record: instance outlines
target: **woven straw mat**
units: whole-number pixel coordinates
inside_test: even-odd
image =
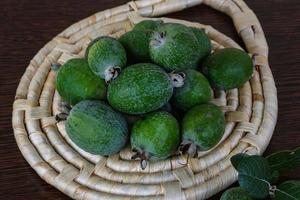
[[[241,152],[246,152],[250,154],[262,154],[266,148],[272,136],[277,117],[277,95],[273,77],[268,62],[268,48],[264,34],[258,19],[242,0],[141,0],[130,2],[124,5],[97,13],[71,26],[64,31],[43,47],[31,61],[20,81],[15,97],[12,120],[15,138],[20,150],[27,161],[41,178],[72,198],[88,200],[109,199],[166,199],[170,200],[185,199],[207,199],[236,181],[237,173],[230,163],[230,157]],[[183,165],[187,160],[185,156],[178,156],[158,162],[152,162],[142,171],[138,160],[130,161],[132,154],[128,146],[117,155],[106,157],[90,154],[77,147],[67,136],[64,127],[64,122],[57,123],[54,116],[60,112],[61,98],[55,90],[55,72],[50,69],[51,64],[56,63],[62,64],[71,58],[84,56],[87,45],[94,39],[102,35],[109,35],[113,37],[118,37],[128,31],[137,23],[147,17],[153,17],[185,9],[202,3],[228,15],[232,18],[237,31],[242,38],[249,54],[253,57],[255,68],[252,79],[239,89],[216,93],[213,102],[221,107],[226,114],[227,123],[225,134],[221,142],[213,149],[207,152],[199,152],[199,158],[190,159]],[[238,44],[212,27],[186,21],[166,18],[160,18],[166,22],[174,22],[205,29],[212,41],[214,49],[229,47],[241,48]]]

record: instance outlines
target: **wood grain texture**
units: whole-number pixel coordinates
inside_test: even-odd
[[[51,1],[25,0],[0,0],[0,7],[1,12],[0,19],[0,112],[0,199],[33,199],[70,199],[39,178],[23,158],[15,143],[11,123],[12,102],[19,80],[30,60],[40,48],[60,32],[70,25],[98,11],[124,4],[127,0],[88,0],[84,1],[66,0],[62,1],[56,0]],[[271,1],[249,0],[245,2],[255,11],[262,24],[270,47],[270,63],[278,89],[279,109],[278,123],[272,140],[266,154],[283,149],[292,149],[300,145],[300,36],[300,0],[275,0]],[[229,17],[204,6],[198,6],[181,12],[168,15],[170,17],[199,22],[205,24],[209,24],[241,43]],[[298,169],[283,179],[294,178],[300,179],[300,170]],[[219,199],[219,195],[216,195],[213,199]]]

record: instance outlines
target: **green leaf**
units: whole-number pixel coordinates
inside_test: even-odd
[[[274,200],[300,200],[300,181],[287,181],[283,183],[279,185],[280,186],[276,189],[275,194]]]
[[[278,171],[279,176],[280,175],[283,175],[300,166],[300,148],[298,148],[292,151],[283,151],[272,154],[265,158],[267,159],[271,169],[273,172]]]
[[[272,172],[271,177],[271,181],[269,181],[273,184],[277,183],[279,178],[279,176],[280,176],[278,171],[272,171],[271,174]]]
[[[222,195],[220,199],[221,200],[253,200],[246,191],[239,187],[234,187],[236,188],[231,188],[225,191]]]
[[[244,153],[241,153],[237,154],[235,156],[231,157],[231,162],[235,169],[236,168],[237,170],[237,167],[241,161],[245,158],[249,157],[249,155]]]
[[[232,159],[234,162],[236,166],[235,167],[238,172],[238,180],[241,187],[242,188],[247,191],[252,198],[262,199],[267,197],[269,194],[269,190],[271,186],[270,184],[271,178],[272,180],[271,171],[269,165],[266,159],[260,156],[255,155],[253,156],[241,156],[239,153],[238,155],[233,157]]]

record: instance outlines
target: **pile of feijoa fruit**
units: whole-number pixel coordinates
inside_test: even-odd
[[[126,33],[117,39],[106,36],[100,37],[90,43],[86,51],[85,58],[71,59],[58,69],[56,84],[56,88],[63,100],[68,104],[69,109],[65,109],[66,118],[66,130],[69,137],[77,146],[90,153],[104,156],[108,156],[119,152],[126,144],[130,144],[134,154],[132,159],[140,159],[142,168],[145,168],[148,161],[153,160],[165,159],[175,154],[187,154],[196,158],[197,152],[209,150],[219,143],[225,131],[225,119],[224,114],[219,107],[209,102],[213,95],[212,90],[227,90],[240,87],[249,80],[253,72],[252,60],[247,53],[238,49],[228,48],[212,51],[211,41],[204,30],[175,23],[165,23],[161,21],[144,20],[134,26],[132,31]]]

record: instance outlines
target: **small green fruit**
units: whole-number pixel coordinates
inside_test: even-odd
[[[190,28],[180,24],[171,23],[167,23],[160,26],[157,30],[152,36],[150,41],[149,48],[150,56],[153,62],[163,67],[169,71],[176,70],[191,69],[195,69],[204,55],[202,51],[197,38],[193,32]]]
[[[113,38],[106,36],[95,39],[91,44],[90,44],[86,51],[86,55],[90,69],[98,76],[108,82],[116,77],[121,69],[125,67],[127,61],[126,52],[124,48],[119,41]]]
[[[111,82],[108,87],[108,91],[107,96],[109,102],[112,107],[122,112],[130,114],[141,114],[153,111],[161,107],[167,103],[171,97],[173,93],[173,89],[171,81],[167,73],[162,69],[158,66],[153,64],[147,63],[143,63],[141,64],[136,64],[125,68],[118,78]]]
[[[210,85],[208,81],[201,73],[197,71],[192,69],[189,69],[182,72],[185,74],[184,84],[182,87],[176,88],[175,87],[174,92],[173,99],[176,107],[181,109],[183,110],[187,110],[194,106],[198,104],[206,103],[210,100],[212,95],[211,93],[211,89]]]
[[[208,56],[211,52],[212,48],[211,42],[208,36],[205,32],[204,30],[193,27],[190,27],[197,39],[201,48],[199,49],[201,52],[201,57],[204,58]]]
[[[216,106],[210,103],[208,104],[198,105],[189,110],[186,114],[183,119],[182,125],[183,141],[181,144],[180,150],[184,153],[188,153],[188,154],[193,156],[197,156],[197,150],[203,151],[208,150],[215,146],[221,139],[224,133],[225,129],[225,119],[224,115],[220,109]]]
[[[253,73],[253,65],[252,60],[248,54],[241,50],[233,48],[224,48],[217,51],[207,57],[203,64],[203,72],[207,77],[214,88],[222,90],[227,90],[240,87],[248,81],[251,77]]]
[[[73,142],[81,148],[86,151],[92,154],[98,154],[103,156],[110,155],[114,154],[118,152],[123,148],[126,143],[128,136],[128,130],[126,122],[122,115],[116,112],[110,107],[104,103],[100,101],[92,101],[88,100],[86,101],[82,101],[74,106],[71,111],[67,119],[66,126],[66,130],[68,135]]]
[[[156,29],[162,24],[163,24],[163,21],[161,20],[144,20],[140,22],[134,26],[133,30],[136,31],[150,31],[148,30],[152,31]]]
[[[148,62],[150,61],[149,48],[149,43],[151,34],[150,32],[138,31],[130,31],[121,36],[119,40],[126,50],[128,57],[131,60],[135,62]]]
[[[177,148],[179,144],[180,140],[179,126],[177,121],[172,115],[167,112],[159,111],[146,115],[143,119],[136,121],[132,129],[131,137],[131,141],[132,149],[137,153],[133,157],[133,159],[137,158],[141,158],[141,164],[143,170],[145,168],[148,160],[153,160],[164,159],[170,156]]]
[[[150,62],[149,47],[150,38],[152,34],[162,23],[162,21],[158,20],[157,21],[149,20],[144,20],[134,26],[133,30],[128,32],[121,36],[119,40],[122,44],[126,50],[129,59],[134,62]]]
[[[56,88],[61,97],[68,103],[71,105],[74,105],[80,101],[90,99],[94,99],[98,100],[105,99],[106,95],[106,85],[104,81],[96,76],[90,69],[86,60],[84,59],[72,59],[68,61],[63,65],[59,69],[56,79]]]

